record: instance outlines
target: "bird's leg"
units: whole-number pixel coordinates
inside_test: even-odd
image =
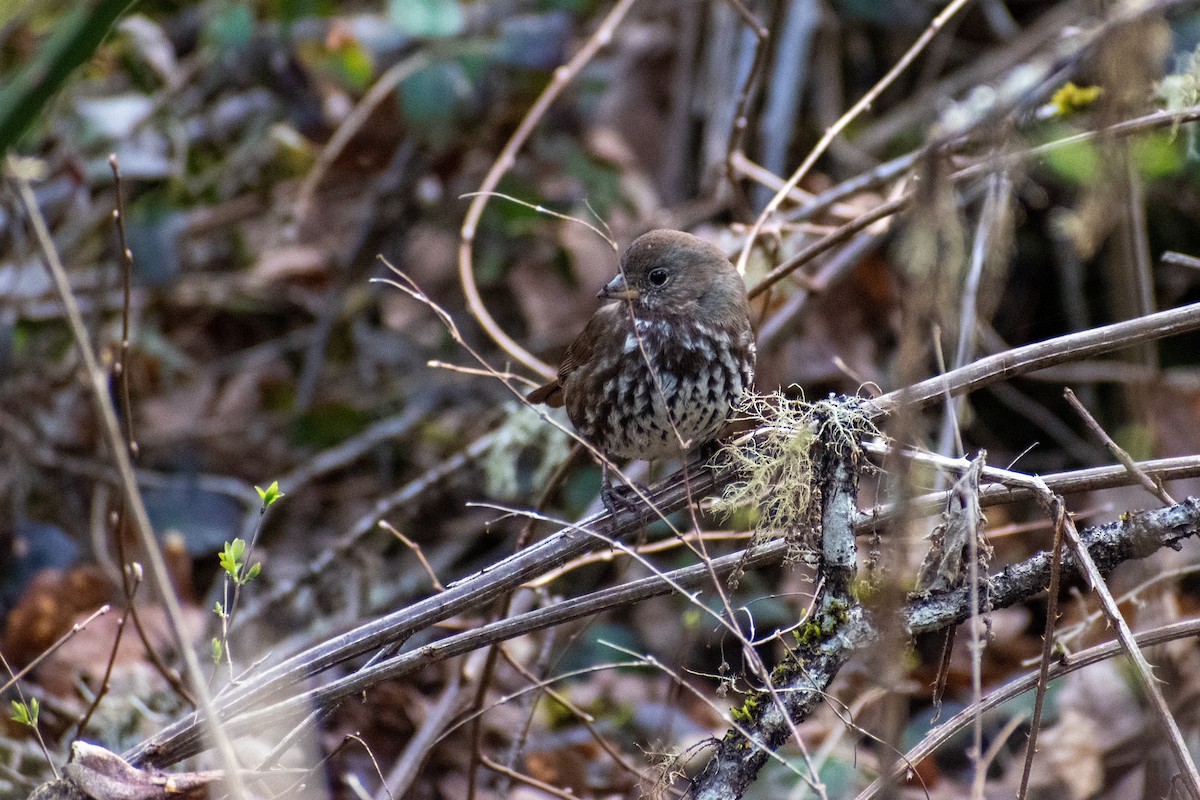
[[[721,443],[717,440],[712,440],[697,447],[695,451],[701,465],[708,465],[721,448]]]
[[[602,485],[600,496],[602,503],[611,516],[616,517],[620,508],[624,507],[628,511],[635,512],[638,507],[639,495],[649,497],[649,490],[640,484],[636,483],[618,486],[613,486],[607,464],[602,464]]]
[[[683,453],[681,462],[685,470],[712,468],[716,466],[714,457],[721,451],[721,443],[715,440],[698,445]]]
[[[628,498],[617,492],[616,488],[612,484],[607,464],[602,464],[602,485],[600,493],[600,499],[611,517],[615,518],[619,512],[618,501],[632,512],[633,508],[629,503]]]

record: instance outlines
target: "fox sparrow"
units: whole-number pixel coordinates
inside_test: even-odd
[[[601,307],[568,348],[556,379],[528,394],[528,401],[561,408],[565,403],[570,419],[581,435],[607,456],[649,460],[681,455],[685,450],[713,441],[726,423],[733,402],[752,385],[756,348],[749,320],[749,306],[744,281],[720,249],[688,233],[657,229],[637,238],[621,257],[619,273],[597,295],[604,300],[617,300]]]

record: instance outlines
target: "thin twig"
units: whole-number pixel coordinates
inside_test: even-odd
[[[409,538],[385,520],[379,520],[379,526],[390,533],[409,549],[415,555],[422,567],[428,575],[435,590],[440,592],[445,590],[444,584],[439,580],[434,569],[426,558],[420,545]]]
[[[969,725],[978,711],[974,706],[970,706],[931,730],[920,742],[905,754],[906,762],[917,764],[934,753],[939,747]],[[1086,667],[1122,655],[1124,645],[1118,641],[1111,641],[1076,653],[1071,658],[1057,661],[1049,669],[1048,678],[1053,680]],[[1147,647],[1200,636],[1200,619],[1193,619],[1140,632],[1135,637],[1138,644]],[[1042,679],[1039,671],[1014,680],[993,690],[982,703],[984,713],[999,707],[1036,687]],[[883,777],[877,779],[865,790],[854,800],[872,800],[879,795],[884,785]],[[892,779],[899,777],[905,767],[900,767],[891,774]]]
[[[374,278],[371,282],[384,283],[398,289],[429,308],[440,320],[456,344],[469,354],[483,368],[489,371],[491,377],[501,383],[519,400],[527,406],[532,406],[521,391],[492,367],[476,348],[465,339],[450,313],[436,303],[405,273],[381,257],[381,259],[396,276],[397,280]],[[589,452],[600,465],[611,474],[616,474],[632,490],[632,494],[643,503],[676,535],[680,533],[673,521],[652,504],[647,494],[616,465],[610,457],[584,438],[576,431],[543,412],[539,412],[543,420],[564,433]],[[672,424],[676,439],[680,443],[681,454],[686,454],[687,445]],[[685,458],[682,471],[684,488],[689,488],[688,477],[688,465]],[[637,340],[643,359],[649,359],[639,333]],[[652,370],[658,392],[662,395],[661,388],[657,386],[657,373]]]
[[[1156,573],[1116,598],[1118,605],[1129,603],[1141,603],[1140,594],[1157,585],[1200,572],[1200,564],[1193,563],[1187,566]],[[1057,637],[1060,648],[1069,653],[1068,644],[1077,640],[1088,632],[1093,624],[1106,616],[1103,610],[1097,610],[1086,615],[1076,623],[1060,630]]]
[[[735,156],[742,154],[742,146],[749,127],[749,110],[756,96],[757,86],[765,72],[770,52],[769,43],[770,31],[741,0],[726,0],[726,4],[732,8],[755,36],[754,59],[742,85],[734,114],[731,119],[725,163],[726,177],[748,216],[752,211],[739,185],[733,180]]]
[[[564,800],[578,800],[577,796],[569,790],[564,790],[498,763],[487,756],[481,754],[480,762],[489,769],[515,781]]]
[[[28,700],[8,660],[0,652],[0,665],[11,678],[6,685],[14,688],[18,698],[14,703],[24,707],[20,717],[24,718],[24,724],[31,728],[44,757],[50,768],[53,775],[56,780],[61,777],[54,759],[51,755],[43,737],[39,724],[38,700],[34,697]]]
[[[1026,478],[1022,477],[1037,494],[1042,504],[1055,519],[1057,539],[1060,519],[1062,534],[1071,547],[1079,568],[1098,597],[1108,619],[1135,668],[1157,718],[1163,728],[1182,774],[1184,783],[1193,798],[1200,798],[1200,775],[1181,732],[1162,693],[1159,683],[1127,624],[1108,588],[1107,583],[1080,537],[1072,519],[1066,514],[1061,497],[1056,495],[1036,476]]]
[[[1025,374],[1041,368],[1117,350],[1154,340],[1200,329],[1200,302],[1127,320],[1019,347],[980,359],[967,366],[886,394],[865,403],[880,415],[893,413],[906,403],[924,405],[939,398],[947,385],[952,394],[968,392],[1003,379]]]
[[[246,732],[289,719],[314,707],[325,708],[387,679],[393,679],[433,663],[475,650],[488,644],[583,618],[613,607],[630,605],[648,597],[670,593],[673,587],[697,586],[710,580],[710,566],[699,564],[669,573],[669,582],[656,575],[619,587],[576,598],[444,638],[346,676],[266,708],[256,707],[252,698],[279,693],[290,673],[301,681],[331,665],[404,636],[407,629],[424,629],[436,619],[461,611],[465,591],[472,608],[490,599],[475,579],[452,584],[445,593],[420,602],[391,619],[374,620],[338,638],[336,650],[325,642],[264,672],[223,699],[222,708],[237,709],[227,722],[231,730]],[[996,607],[1018,602],[1047,583],[1050,568],[1044,554],[993,578],[992,598]],[[201,729],[189,719],[172,725],[131,755],[139,760],[150,746],[156,763],[163,765],[204,749]],[[915,633],[937,630],[966,618],[968,600],[965,591],[922,604],[906,613],[907,624]],[[1165,545],[1191,534],[1191,529],[1179,529],[1179,519],[1194,525],[1195,504],[1148,513],[1153,525],[1166,526],[1159,535]],[[751,555],[735,554],[715,560],[712,568],[725,575],[743,563],[747,568],[780,560],[786,549],[781,540],[756,549]],[[544,540],[511,557],[510,561],[557,561]],[[1113,532],[1119,525],[1097,529],[1097,547],[1103,548],[1107,564],[1126,556],[1116,555]],[[513,568],[503,563],[490,568],[485,575],[503,574]],[[573,535],[573,544],[588,538]],[[1117,470],[1123,479],[1129,480],[1123,470]]]
[[[911,205],[916,196],[913,192],[907,192],[898,197],[880,204],[871,210],[844,224],[820,239],[806,247],[774,268],[755,285],[748,293],[750,298],[754,299],[769,289],[772,285],[821,254],[844,242],[877,222],[895,214]]]
[[[1173,505],[1177,502],[1160,484],[1155,482],[1143,471],[1139,468],[1133,458],[1113,440],[1070,388],[1064,388],[1064,397],[1089,428],[1095,433],[1109,451],[1136,479],[1143,488],[1167,505]]]
[[[597,727],[595,717],[576,705],[567,694],[549,685],[539,687],[556,702],[562,705],[589,733],[598,746],[607,753],[620,768],[636,778],[644,777],[643,772],[617,749],[609,739]],[[506,662],[530,681],[539,681],[540,679],[514,657],[507,647],[502,646],[498,648]]]
[[[986,170],[1006,169],[1040,157],[1059,149],[1091,141],[1099,137],[1119,137],[1130,136],[1160,128],[1193,122],[1200,118],[1200,106],[1192,106],[1178,111],[1159,111],[1091,131],[1087,131],[1057,139],[1023,150],[1017,150],[1004,154],[999,162],[982,162],[965,169],[970,173],[961,177],[977,177]],[[861,192],[876,188],[907,173],[923,157],[924,147],[880,165],[872,170],[845,181],[821,193],[799,209],[786,215],[789,221],[809,220],[839,202]],[[966,145],[970,140],[965,137],[959,141],[948,144],[948,151],[953,152],[961,145]]]
[[[150,566],[151,577],[159,594],[177,645],[225,770],[228,789],[235,800],[244,800],[248,797],[232,744],[219,723],[183,618],[182,608],[171,584],[167,568],[145,509],[111,398],[106,375],[101,369],[90,342],[70,284],[31,187],[16,159],[7,157],[8,171],[16,187],[42,251],[46,266],[65,311],[72,336],[83,360],[94,406],[109,450],[121,476],[121,487],[136,531]]]
[[[805,159],[779,191],[774,196],[756,220],[747,236],[737,262],[737,267],[740,274],[744,275],[750,254],[758,234],[768,219],[775,212],[791,190],[796,187],[837,136],[862,113],[871,107],[874,102],[911,64],[951,17],[971,0],[952,0],[930,23],[910,48],[874,86],[824,133]]]
[[[255,605],[245,610],[240,618],[241,623],[257,618],[302,587],[328,574],[329,568],[355,548],[364,537],[377,529],[380,520],[397,508],[404,508],[420,496],[482,456],[496,441],[499,431],[493,430],[476,439],[464,448],[387,495],[376,500],[369,510],[352,523],[337,540],[323,548],[317,556],[309,561],[302,573],[289,579],[281,580],[261,597],[254,598]]]
[[[1053,513],[1054,534],[1051,552],[1051,571],[1047,594],[1047,611],[1034,706],[1019,789],[1017,795],[1018,800],[1026,799],[1038,737],[1040,731],[1045,697],[1049,687],[1049,675],[1058,615],[1057,605],[1061,579],[1062,549],[1065,513],[1061,503]]]
[[[120,618],[102,680],[91,703],[75,727],[75,734],[72,739],[77,738],[82,734],[91,718],[108,690],[112,672],[130,613],[127,608]],[[141,580],[142,572],[138,569],[129,581],[133,583],[134,594]]]
[[[1025,161],[1038,158],[1056,150],[1089,141],[1100,136],[1128,136],[1183,122],[1193,122],[1200,118],[1200,106],[1194,106],[1179,112],[1158,112],[1094,131],[1089,131],[1055,140],[1024,150],[1014,151],[955,171],[948,178],[956,184],[1015,166]],[[909,207],[915,199],[915,193],[908,191],[847,222],[774,268],[750,290],[751,298],[757,297],[772,285],[818,256],[875,223]],[[918,162],[922,150],[881,166],[870,180],[861,177],[850,180],[819,195],[789,218],[794,221],[809,219],[840,200],[898,177]],[[1177,253],[1171,263],[1183,263]]]
[[[388,800],[394,800],[394,797],[388,788],[377,759],[370,747],[360,736],[353,734],[347,734],[345,738],[354,741],[361,745],[371,762],[380,781],[382,789],[387,790],[387,796]]]
[[[137,458],[139,447],[135,435],[133,421],[134,417],[129,378],[129,366],[133,255],[127,241],[122,180],[118,157],[114,154],[108,159],[114,182],[114,200],[113,219],[118,235],[122,268],[122,330],[118,353],[113,368],[114,375],[119,378],[120,390],[121,414],[126,424],[126,441],[131,458]],[[140,617],[135,599],[144,574],[141,566],[125,563],[124,535],[127,506],[125,495],[121,494],[113,518],[111,529],[121,563],[117,570],[126,599],[126,612],[122,616],[116,639],[118,644],[127,621],[131,618],[136,632],[151,663],[172,688],[186,702],[195,707],[195,698],[180,679],[178,673],[168,667],[152,643]],[[113,663],[110,659],[101,690],[79,726],[80,733],[103,696],[103,689],[107,686]],[[117,652],[114,643],[113,658]]]
[[[1200,270],[1200,259],[1195,256],[1185,254],[1171,251],[1167,251],[1162,254],[1160,261],[1163,264],[1167,264],[1184,267],[1194,270]]]
[[[430,60],[425,51],[420,51],[396,63],[382,73],[342,122],[324,147],[299,187],[291,213],[291,227],[293,232],[298,231],[307,217],[316,190],[325,174],[346,146],[366,122],[377,106],[392,93],[400,83],[429,64]]]
[[[111,610],[111,606],[104,604],[81,622],[74,623],[68,631],[61,636],[29,663],[16,673],[10,673],[10,679],[0,686],[0,693],[5,692],[22,678],[31,672],[49,656],[84,629],[94,620],[106,614]]]
[[[523,364],[547,380],[553,379],[557,371],[530,353],[505,333],[488,311],[484,304],[474,277],[472,251],[476,231],[485,206],[500,180],[514,165],[517,154],[551,104],[597,52],[611,41],[614,31],[637,0],[619,0],[573,58],[556,69],[550,82],[530,108],[486,174],[468,208],[460,233],[459,260],[459,275],[461,284],[473,317],[501,349],[516,361]]]
[[[449,585],[447,591],[370,622],[337,638],[337,642],[321,643],[262,672],[255,680],[228,692],[221,702],[222,711],[240,710],[237,726],[251,724],[265,712],[251,710],[253,698],[279,691],[329,667],[392,642],[403,641],[415,631],[500,595],[509,589],[594,547],[594,541],[577,535],[577,530],[599,525],[604,517],[597,515],[539,541],[479,574]],[[1019,348],[1004,356],[992,357],[902,391],[866,403],[874,417],[892,412],[903,402],[922,404],[940,395],[948,385],[954,394],[1050,364],[1110,351],[1128,344],[1200,328],[1199,304]],[[181,720],[135,750],[132,756],[140,760],[151,758],[158,765],[203,748],[198,729]],[[619,536],[635,529],[642,522],[683,506],[688,493],[681,489],[678,475],[662,484],[648,507],[624,510],[606,529],[610,536]],[[398,657],[355,674],[335,690],[327,686],[318,691],[354,691],[367,686],[400,663]],[[704,471],[693,476],[693,492],[706,492],[733,477]],[[1088,480],[1128,481],[1122,470],[1094,473]],[[1184,460],[1179,469],[1194,469],[1193,460]],[[697,565],[701,575],[708,579],[709,566]],[[426,658],[432,652],[422,647],[417,655]]]
[[[1151,701],[1151,706],[1168,737],[1168,743],[1176,758],[1185,785],[1193,798],[1200,798],[1200,774],[1192,757],[1187,743],[1163,695],[1159,683],[1112,596],[1105,580],[1092,560],[1073,523],[1068,517],[1066,521],[1065,531],[1067,540],[1072,546],[1077,560],[1099,598],[1109,620],[1115,629],[1124,650],[1129,656]]]
[[[123,304],[121,320],[121,338],[118,355],[113,366],[114,374],[120,379],[121,397],[126,427],[127,445],[132,456],[136,459],[138,452],[138,446],[134,434],[134,430],[128,364],[130,345],[130,329],[133,256],[127,242],[121,174],[117,157],[114,153],[109,160],[114,182],[115,206],[113,212],[113,217],[118,234],[123,284]]]
[[[452,665],[451,676],[435,703],[428,711],[421,725],[407,743],[403,751],[390,770],[380,789],[375,796],[375,800],[409,796],[409,791],[421,765],[425,760],[433,746],[440,738],[455,715],[462,693],[462,670]]]
[[[539,214],[543,214],[561,220],[583,226],[609,244],[615,252],[619,249],[617,244],[612,238],[609,232],[603,231],[596,226],[583,219],[559,212],[542,205],[526,201],[511,195],[499,192],[488,192],[476,191],[460,195],[460,199],[477,197],[484,194],[511,202],[531,210]]]
[[[982,698],[982,659],[984,643],[980,630],[984,623],[983,615],[988,610],[982,607],[980,587],[980,540],[983,534],[980,524],[980,516],[975,513],[977,507],[967,506],[961,511],[965,515],[968,529],[968,548],[969,568],[967,578],[970,589],[971,618],[969,622],[969,646],[971,667],[972,701],[977,704]],[[975,795],[976,800],[983,800],[982,787],[990,761],[983,753],[983,723],[982,714],[978,714],[974,723],[971,757],[974,763],[975,777],[978,789]],[[978,473],[970,473],[976,478],[966,491],[973,492],[971,500],[978,501]],[[984,466],[985,452],[981,450],[977,457],[980,467]]]
[[[1009,738],[1025,720],[1025,712],[1019,712],[1014,714],[1004,726],[992,739],[987,749],[978,759],[972,785],[972,797],[978,800],[982,800],[986,797],[985,790],[988,773],[992,764],[1007,745]],[[983,710],[982,698],[976,698],[972,705],[976,707],[976,718],[982,718]]]

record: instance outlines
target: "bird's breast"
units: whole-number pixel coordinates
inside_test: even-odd
[[[682,451],[714,439],[725,425],[733,402],[752,384],[755,346],[748,324],[743,332],[709,325],[702,320],[641,319],[627,322],[620,345],[598,353],[592,364],[574,371],[566,388],[568,413],[579,432],[607,455],[649,460],[678,456]]]

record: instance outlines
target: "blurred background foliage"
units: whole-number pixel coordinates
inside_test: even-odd
[[[466,502],[546,503],[549,513],[573,519],[594,503],[599,471],[579,458],[559,491],[539,497],[570,444],[494,380],[427,366],[431,360],[466,365],[467,358],[428,309],[367,278],[385,274],[377,253],[407,272],[499,369],[508,362],[468,316],[454,270],[465,202],[555,70],[578,49],[612,4],[590,0],[333,0],[88,2],[0,0],[0,148],[24,160],[97,344],[112,364],[124,309],[109,154],[120,160],[133,266],[129,408],[146,499],[198,628],[208,627],[217,550],[257,521],[256,485],[278,479],[288,496],[268,518],[260,546],[265,569],[243,618],[245,665],[271,647],[284,651],[431,591],[410,550],[374,524],[381,516],[419,543],[444,582],[496,561],[528,533],[526,522]],[[726,165],[739,101],[754,61],[756,37],[724,1],[644,0],[542,120],[497,189],[566,214],[605,221],[622,245],[651,226],[694,229],[732,251],[772,191]],[[14,192],[5,184],[0,196],[0,605],[6,623],[0,649],[17,666],[38,654],[98,598],[120,601],[118,564],[134,545],[109,519],[115,493],[72,343]],[[981,353],[1200,299],[1197,268],[1158,261],[1163,252],[1200,253],[1200,159],[1191,127],[1062,146],[1011,167],[1010,223],[997,235],[980,299]],[[1085,401],[1138,456],[1200,452],[1196,338],[1182,338],[1108,362],[997,387],[974,397],[959,418],[969,447],[987,447],[992,461],[1042,472],[1109,461],[1061,402],[1061,384],[1073,376]],[[939,6],[919,0],[764,0],[749,5],[771,31],[764,71],[751,92],[744,155],[784,178],[839,115],[880,78],[927,25]],[[906,258],[920,210],[870,239],[830,284],[812,283],[836,250],[755,307],[761,330],[760,388],[799,386],[810,396],[897,385],[896,351],[906,299],[931,287]],[[971,102],[973,91],[1055,58],[1056,48],[1121,4],[980,0],[962,15],[820,162],[801,188],[816,193],[928,142]],[[514,203],[492,200],[475,239],[475,274],[489,309],[508,333],[552,363],[595,308],[594,292],[616,269],[613,251],[589,232]],[[1039,98],[947,158],[974,164],[1156,110],[1196,104],[1196,13],[1175,7],[1083,64],[1071,79],[1099,93]],[[602,638],[716,675],[724,656],[712,630],[681,623],[683,604],[666,599],[630,609],[554,646],[555,666],[580,666],[612,658]],[[665,739],[686,745],[714,723],[704,709],[671,707],[659,679],[617,674],[576,689],[621,730],[675,731]],[[101,628],[76,654],[36,674],[60,699],[45,715],[48,737],[61,746],[112,639]],[[889,195],[888,184],[852,196],[814,220],[773,225],[750,263],[749,280]],[[804,609],[802,570],[747,576],[737,598],[753,601],[758,629],[789,625]],[[152,732],[179,709],[166,702],[114,717],[101,733],[114,750]],[[982,180],[950,190],[953,225],[966,242],[985,195]],[[1037,643],[1036,608],[1029,627],[1016,623],[990,674],[1006,676]],[[371,720],[381,762],[415,723],[403,710]],[[623,567],[598,563],[554,583],[551,594],[570,594],[626,574]],[[463,755],[441,753],[422,796],[453,796]],[[572,785],[578,793],[629,792],[628,776],[604,771]],[[355,109],[388,72],[399,76],[361,123],[347,128]],[[395,690],[408,702],[432,697],[441,678],[435,670]],[[488,734],[504,739],[515,724],[503,709],[489,719]],[[342,128],[352,134],[329,164],[320,154]],[[1115,515],[1133,501],[1114,494],[1095,501]],[[23,753],[26,779],[38,759],[5,737],[0,748]],[[19,796],[21,780],[0,774],[0,784]],[[330,722],[337,732],[363,722],[352,716]],[[548,713],[545,731],[568,727]]]

